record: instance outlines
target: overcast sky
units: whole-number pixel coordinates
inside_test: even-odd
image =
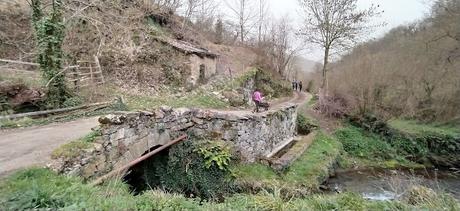
[[[366,8],[373,4],[378,4],[384,11],[381,17],[378,18],[378,21],[388,23],[385,27],[380,28],[372,35],[368,38],[378,37],[384,34],[392,28],[402,24],[410,23],[420,19],[429,11],[429,6],[426,2],[428,0],[358,0],[360,8]],[[293,21],[295,25],[301,24],[301,20],[299,11],[298,0],[268,0],[270,5],[270,10],[275,16],[280,17],[287,14]],[[318,53],[313,53],[312,57],[319,57]],[[312,58],[316,60],[318,58]]]

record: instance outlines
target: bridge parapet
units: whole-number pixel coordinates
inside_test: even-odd
[[[88,150],[76,160],[59,160],[53,164],[53,168],[62,173],[78,175],[88,178],[92,178],[101,176],[116,168],[120,167],[141,156],[146,152],[171,140],[183,134],[187,134],[191,137],[212,140],[222,140],[230,143],[243,162],[254,162],[268,154],[287,141],[293,138],[296,134],[297,104],[288,104],[276,110],[256,114],[242,111],[222,111],[199,109],[190,109],[182,108],[174,109],[167,107],[163,107],[152,112],[120,112],[100,117],[102,138],[95,143],[93,148]]]

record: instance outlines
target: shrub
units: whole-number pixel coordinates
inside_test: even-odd
[[[319,128],[319,125],[313,120],[309,118],[308,118],[302,114],[298,114],[297,117],[297,130],[298,134],[303,135],[307,135],[313,131]]]
[[[169,191],[199,197],[205,199],[218,200],[228,193],[232,192],[232,188],[233,180],[232,175],[228,167],[231,159],[230,149],[221,142],[215,141],[187,141],[174,146],[170,149],[169,153],[164,160],[155,162],[148,163],[144,166],[146,181],[152,181],[148,185],[152,187],[158,186],[163,187]]]
[[[66,98],[66,99],[63,103],[62,107],[74,107],[82,104],[83,102],[83,101],[80,97],[76,96],[72,96],[74,97],[70,97]]]
[[[377,135],[369,133],[370,134],[366,134],[363,130],[356,127],[351,126],[346,128],[340,129],[336,131],[335,135],[342,143],[345,151],[354,156],[365,158],[374,159],[390,159],[396,156],[395,150],[388,143],[383,140]]]
[[[289,84],[284,83],[282,82],[286,82],[281,80],[276,80],[274,76],[266,71],[265,71],[261,69],[257,69],[255,76],[255,86],[261,90],[264,95],[269,96],[276,98],[284,96],[289,96],[293,93]]]
[[[348,112],[348,103],[345,98],[337,94],[333,94],[329,96],[320,96],[319,99],[319,103],[317,103],[314,107],[314,109],[319,111],[329,117],[340,118],[344,117]]]

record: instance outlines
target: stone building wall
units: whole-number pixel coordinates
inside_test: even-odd
[[[292,104],[283,107],[275,111],[257,114],[247,112],[229,111],[219,111],[192,109],[173,109],[164,107],[153,112],[143,112],[121,113],[105,116],[100,118],[102,134],[102,138],[95,143],[93,148],[88,150],[77,159],[71,160],[57,160],[52,167],[62,173],[80,175],[86,178],[99,177],[141,156],[147,151],[164,144],[183,134],[211,140],[223,140],[230,143],[243,162],[253,162],[265,156],[294,137],[296,132],[296,111],[297,106]]]
[[[216,74],[217,70],[217,60],[216,58],[208,57],[201,57],[197,55],[193,54],[191,54],[190,56],[189,54],[190,68],[191,72],[190,79],[191,83],[196,84],[199,82],[200,76],[200,66],[204,64],[205,70],[205,75],[204,79],[208,79],[212,76]]]

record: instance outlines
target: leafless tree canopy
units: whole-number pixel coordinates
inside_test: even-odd
[[[460,57],[460,0],[436,0],[431,13],[422,21],[399,27],[393,29],[382,38],[374,41],[370,41],[360,45],[344,56],[338,62],[331,64],[330,81],[330,91],[332,95],[344,97],[353,111],[360,113],[372,112],[384,117],[400,117],[413,118],[429,122],[434,121],[455,121],[460,122]]]
[[[379,14],[378,6],[373,6],[365,10],[359,10],[357,7],[357,0],[299,0],[301,6],[303,11],[304,19],[304,28],[301,33],[307,42],[317,45],[324,49],[324,56],[323,79],[321,87],[325,88],[327,80],[326,72],[329,61],[329,56],[334,52],[341,51],[354,45],[364,34],[374,27],[369,25],[370,19]]]
[[[255,13],[256,9],[255,1],[251,0],[224,0],[228,8],[232,13],[232,16],[233,14],[235,20],[237,20],[238,33],[240,41],[244,43],[250,31],[254,28],[255,24],[255,21],[257,17],[257,13]]]

